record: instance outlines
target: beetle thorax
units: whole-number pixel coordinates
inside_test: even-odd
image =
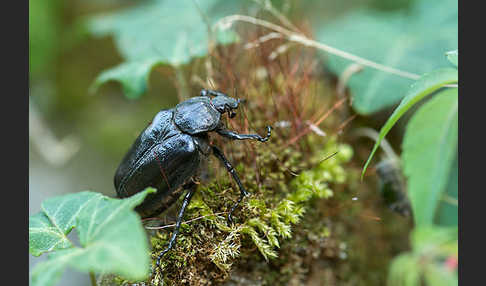
[[[214,106],[211,102],[209,97],[202,96],[200,97],[193,97],[177,105],[174,112],[174,122],[181,131],[192,135],[195,134],[212,131],[217,127],[220,121],[221,114]]]

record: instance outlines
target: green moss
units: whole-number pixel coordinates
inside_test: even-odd
[[[332,187],[335,183],[344,183],[346,176],[343,166],[353,156],[349,146],[337,143],[335,139],[322,140],[321,145],[324,149],[314,156],[319,159],[321,154],[328,154],[338,151],[338,155],[321,162],[317,161],[304,165],[300,164],[300,169],[307,169],[297,174],[298,168],[289,173],[288,168],[298,165],[303,155],[290,149],[279,150],[278,136],[271,138],[278,142],[265,144],[264,148],[255,149],[258,167],[257,171],[241,163],[236,167],[243,183],[251,193],[243,202],[234,215],[236,223],[231,226],[227,226],[226,215],[238,196],[238,191],[228,177],[226,173],[222,172],[209,182],[200,185],[185,215],[186,220],[199,219],[191,223],[182,224],[176,247],[163,258],[162,265],[165,275],[164,280],[167,285],[179,285],[183,280],[187,284],[193,284],[191,281],[218,280],[223,281],[228,278],[234,264],[242,260],[269,261],[279,259],[279,249],[284,241],[291,239],[293,231],[300,224],[315,200],[331,198],[333,194]],[[155,260],[157,256],[164,248],[170,237],[170,232],[162,231],[151,237],[153,251],[152,256]],[[155,284],[161,279],[161,275],[152,275],[151,282]],[[260,185],[254,182],[256,175],[261,179]]]
[[[313,133],[306,135],[294,146],[283,147],[291,134],[286,135],[275,131],[267,143],[252,143],[240,142],[227,145],[232,162],[238,162],[236,169],[244,185],[251,194],[245,198],[233,215],[235,222],[232,226],[227,224],[227,213],[239,196],[239,190],[220,164],[212,159],[208,169],[213,171],[208,182],[201,182],[185,214],[185,221],[198,220],[182,224],[176,247],[164,256],[162,263],[164,278],[157,272],[152,274],[149,282],[157,286],[162,279],[166,285],[204,285],[227,281],[242,270],[247,274],[253,273],[248,279],[260,277],[264,284],[286,283],[293,279],[293,273],[303,272],[303,264],[288,256],[289,249],[313,248],[302,232],[306,230],[315,237],[327,237],[321,233],[327,226],[316,219],[316,203],[321,200],[330,199],[334,194],[333,189],[335,185],[345,183],[347,177],[344,166],[351,158],[353,150],[347,145],[339,143],[335,137],[321,137]],[[172,227],[152,233],[150,240],[152,247],[153,267],[158,255],[165,247],[170,237]],[[256,124],[264,127],[265,121],[255,119]],[[180,202],[172,207],[179,210]],[[276,271],[268,271],[270,266],[275,267]],[[337,152],[333,157],[323,159]],[[307,145],[303,149],[300,144]]]

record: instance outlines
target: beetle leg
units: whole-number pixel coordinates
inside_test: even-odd
[[[196,184],[190,182],[189,186],[183,187],[189,190],[188,191],[185,196],[183,200],[182,206],[180,210],[177,218],[176,225],[168,244],[167,248],[160,253],[157,259],[156,264],[159,269],[160,267],[160,261],[163,256],[170,250],[174,247],[179,230],[185,210],[191,199],[196,189]]]
[[[253,139],[257,140],[261,142],[265,142],[270,138],[271,134],[271,126],[267,126],[267,133],[266,137],[263,137],[258,134],[239,134],[233,131],[228,130],[224,129],[217,129],[216,132],[221,135],[230,139],[237,140],[242,140]]]
[[[249,194],[244,187],[241,182],[236,172],[231,164],[227,159],[223,153],[218,147],[212,145],[213,153],[225,166],[228,171],[236,182],[240,190],[240,196],[237,201],[232,207],[228,215],[228,220],[231,224],[233,222],[232,218],[232,214],[233,212],[245,196]]]

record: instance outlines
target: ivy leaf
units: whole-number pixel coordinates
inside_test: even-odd
[[[42,212],[36,214],[29,218],[29,250],[32,255],[39,256],[45,252],[74,247],[67,237],[67,235],[75,225],[75,220],[77,216],[86,205],[93,199],[101,197],[102,194],[90,192],[81,192],[81,193],[51,198],[43,202],[41,206]]]
[[[137,280],[146,278],[149,273],[149,249],[147,239],[139,217],[132,209],[142,202],[147,194],[155,192],[155,189],[150,188],[131,197],[122,200],[110,198],[98,193],[88,191],[51,198],[42,203],[41,212],[29,218],[29,249],[30,253],[37,256],[50,251],[47,261],[38,263],[31,273],[31,285],[54,285],[60,277],[65,267],[69,266],[81,271],[114,273],[129,279]],[[81,247],[74,246],[66,236],[73,228],[77,229],[80,240]]]
[[[381,64],[416,74],[422,74],[444,65],[443,54],[436,51],[448,51],[458,47],[458,17],[457,0],[419,0],[409,11],[387,12],[378,12],[374,10],[360,10],[347,15],[333,22],[316,27],[316,39],[331,46]],[[365,115],[373,113],[397,103],[403,96],[413,79],[406,78],[369,68],[363,70],[353,75],[348,83],[353,96],[353,108],[359,113]],[[340,75],[352,62],[337,56],[329,55],[326,62],[331,71]]]
[[[194,58],[207,56],[210,36],[214,36],[213,40],[217,43],[226,44],[234,42],[238,39],[235,31],[219,29],[209,33],[210,26],[223,16],[233,13],[239,8],[239,4],[232,1],[208,0],[200,1],[186,0],[170,1],[146,1],[136,6],[109,14],[101,15],[88,19],[88,28],[95,36],[113,36],[116,46],[126,62],[118,66],[103,72],[96,80],[92,87],[92,91],[108,80],[115,80],[120,82],[126,95],[131,98],[137,98],[147,90],[147,80],[153,67],[158,64],[168,64],[176,67],[190,62]]]
[[[450,51],[446,53],[447,58],[457,69],[458,65],[458,60],[459,62],[458,55],[458,50],[453,50],[455,51]]]
[[[47,216],[43,213],[39,213],[29,218],[29,252],[35,256],[39,256],[45,252],[72,247],[72,243],[68,240],[65,233],[61,231],[57,228],[52,225]]]
[[[403,151],[402,156],[405,175],[408,177],[408,193],[411,203],[416,226],[433,224],[439,203],[446,188],[453,163],[457,153],[458,135],[458,93],[457,88],[444,90],[422,106],[413,116],[407,126],[402,147]]]
[[[399,119],[414,105],[426,96],[437,90],[443,86],[450,83],[456,83],[458,80],[458,73],[456,69],[448,68],[439,69],[424,75],[416,82],[412,85],[399,105],[394,111],[380,131],[378,140],[376,142],[362,170],[361,178],[363,178],[365,172],[374,154],[380,145],[383,139]]]
[[[50,285],[54,285],[60,279],[64,269],[71,258],[78,254],[83,250],[75,248],[67,248],[48,254],[48,260],[38,263],[34,268],[31,273],[30,281],[30,285],[43,285],[47,286]]]
[[[147,90],[149,76],[152,69],[158,64],[164,63],[158,58],[151,58],[137,61],[125,62],[117,66],[104,71],[98,76],[93,84],[90,88],[91,92],[95,92],[103,83],[113,80],[114,81],[119,81],[122,85],[123,91],[126,97],[130,99],[136,99]]]

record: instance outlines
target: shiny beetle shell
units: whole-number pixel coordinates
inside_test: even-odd
[[[202,97],[197,97],[191,98],[179,104],[175,107],[174,120],[175,123],[182,131],[191,135],[214,130],[220,122],[221,114],[212,103],[209,97],[204,96]]]
[[[214,131],[221,135],[231,139],[245,140],[252,139],[264,142],[270,137],[270,127],[268,127],[268,136],[264,138],[257,134],[240,134],[226,129],[221,121],[221,115],[227,112],[229,117],[234,117],[240,100],[232,98],[221,92],[209,90],[201,90],[201,96],[192,98],[180,103],[175,108],[159,111],[151,123],[140,134],[124,157],[115,174],[114,183],[118,197],[122,198],[131,196],[149,187],[157,188],[157,192],[146,197],[143,203],[134,209],[144,218],[157,215],[172,205],[180,196],[184,190],[195,184],[191,181],[197,174],[201,165],[201,161],[213,152],[232,175],[240,188],[240,197],[228,216],[231,221],[231,213],[241,200],[247,193],[231,165],[216,146],[210,146],[208,132]]]
[[[143,218],[162,212],[176,200],[183,192],[178,188],[186,182],[196,173],[201,157],[198,147],[201,143],[196,143],[192,137],[179,131],[172,120],[173,110],[166,110],[158,113],[151,124],[143,131],[134,143],[117,170],[115,177],[115,187],[119,197],[128,197],[150,186],[159,190],[154,194],[150,194],[136,209]]]

